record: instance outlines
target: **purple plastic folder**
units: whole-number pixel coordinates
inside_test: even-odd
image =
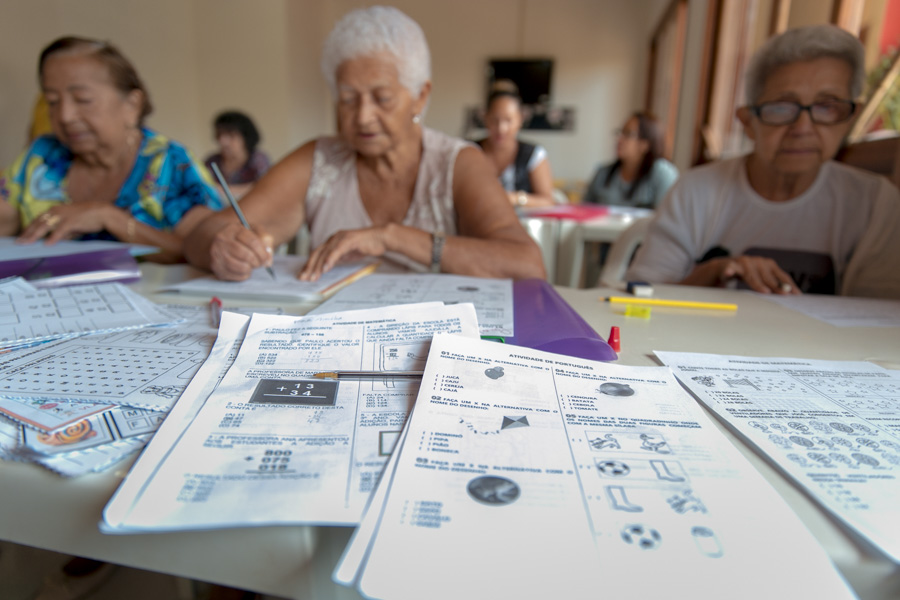
[[[21,276],[37,287],[45,288],[71,285],[113,282],[126,283],[137,281],[141,278],[138,264],[127,247],[88,252],[35,258],[26,258],[3,261],[0,255],[0,278]]]
[[[548,352],[597,361],[612,361],[618,358],[616,353],[546,281],[539,279],[516,280],[513,284],[514,320],[515,335],[505,339],[506,343],[527,347]]]

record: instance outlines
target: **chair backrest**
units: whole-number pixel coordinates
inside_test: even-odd
[[[642,242],[646,234],[652,216],[638,218],[631,226],[624,230],[612,245],[604,262],[598,285],[614,286],[622,282],[635,251]]]

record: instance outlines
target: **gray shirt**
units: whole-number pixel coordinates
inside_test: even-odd
[[[622,179],[618,170],[613,176],[609,184],[605,183],[614,163],[598,168],[585,193],[582,202],[607,205],[627,206],[652,209],[656,207],[663,197],[678,178],[678,169],[666,159],[660,158],[655,161],[650,172],[639,184],[629,199],[628,193],[634,182],[627,182]]]

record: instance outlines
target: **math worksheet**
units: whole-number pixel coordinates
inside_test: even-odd
[[[346,555],[363,556],[352,577],[364,596],[391,600],[431,598],[730,598],[850,598],[854,597],[820,546],[775,491],[721,433],[665,367],[624,367],[447,335],[437,335],[434,340],[419,394],[392,471],[387,469],[378,487],[387,486],[382,505],[370,504],[360,530],[372,533],[355,537]],[[350,550],[358,543],[366,544],[364,553]]]
[[[513,290],[512,281],[508,279],[493,279],[443,274],[408,274],[396,275],[375,273],[339,291],[308,314],[317,314],[398,304],[439,301],[449,304],[468,302],[475,304],[481,335],[514,336]]]
[[[118,526],[145,530],[192,529],[286,523],[355,524],[402,429],[418,388],[418,381],[390,377],[390,371],[423,370],[433,334],[444,331],[475,337],[479,334],[472,304],[446,305],[433,303],[301,317],[253,315],[236,360],[211,396],[153,473],[127,512],[114,520]],[[314,374],[342,369],[386,372],[386,376],[365,380],[315,379]]]
[[[656,352],[699,400],[790,476],[823,506],[894,560],[900,561],[900,445],[900,376],[868,362],[844,362],[787,358],[765,358],[666,352]]]

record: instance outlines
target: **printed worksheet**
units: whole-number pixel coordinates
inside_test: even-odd
[[[655,353],[704,405],[741,434],[749,443],[775,463],[827,509],[896,562],[900,561],[900,444],[900,376],[868,362],[844,362],[787,358],[764,358],[666,352]]]
[[[178,321],[177,317],[122,285],[114,283],[25,291],[15,286],[15,279],[7,284],[0,284],[0,348],[13,348],[50,340],[87,334],[171,324]]]
[[[330,290],[359,277],[369,275],[379,264],[370,260],[339,264],[325,273],[316,281],[301,281],[296,278],[306,261],[307,257],[292,255],[279,255],[274,257],[272,268],[275,278],[270,275],[265,268],[259,268],[253,271],[250,277],[243,281],[223,281],[211,276],[197,278],[174,284],[159,290],[181,292],[186,294],[243,298],[271,301],[298,302],[307,301],[320,301]]]
[[[471,303],[448,306],[433,303],[301,317],[253,315],[236,360],[207,401],[124,514],[106,521],[117,526],[147,530],[192,529],[287,523],[358,524],[367,499],[404,424],[418,388],[418,381],[390,377],[390,371],[423,370],[433,334],[443,331],[478,337],[477,320]],[[340,370],[365,370],[385,373],[369,380],[332,380],[313,377],[317,373]]]
[[[674,597],[709,598],[850,598],[854,597],[817,542],[773,489],[722,434],[665,368],[611,365],[448,335],[435,336],[424,377],[393,471],[387,470],[379,486],[388,485],[383,506],[370,505],[360,529],[374,531],[370,537],[357,536],[352,543],[369,543],[362,559],[356,580],[363,595],[388,600],[432,598],[649,598]],[[375,527],[366,527],[370,518],[378,519]]]
[[[768,294],[762,297],[791,309],[838,327],[900,327],[900,301],[896,300],[839,296],[819,294],[787,295]]]
[[[448,304],[471,302],[475,307],[481,335],[514,336],[513,288],[511,279],[493,279],[443,274],[411,274],[393,275],[375,273],[342,289],[308,314],[321,314],[347,310],[370,308],[390,305],[434,301],[439,301]]]
[[[197,414],[230,368],[241,347],[249,321],[249,316],[231,312],[223,312],[217,338],[206,360],[192,379],[188,386],[159,428],[152,441],[143,451],[105,509],[99,527],[105,533],[129,533],[130,529],[122,524],[123,519],[146,488]]]
[[[203,319],[187,321],[171,327],[147,327],[98,335],[82,336],[33,348],[4,360],[0,364],[0,403],[0,410],[30,425],[40,427],[33,412],[15,415],[11,401],[19,400],[25,405],[40,403],[39,411],[54,403],[79,402],[120,405],[153,410],[168,410],[173,405],[208,354],[216,335],[206,311],[201,311]]]

